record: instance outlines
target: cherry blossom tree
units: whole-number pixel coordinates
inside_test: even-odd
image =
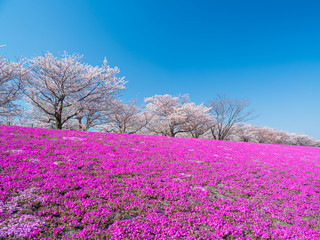
[[[215,123],[213,116],[209,113],[210,109],[210,108],[206,107],[202,104],[198,105],[196,105],[192,102],[188,103],[185,103],[181,105],[180,113],[181,111],[182,113],[185,121],[182,125],[182,129],[186,130],[189,134],[190,133],[193,138],[198,138],[208,131]]]
[[[305,146],[315,146],[315,147],[319,146],[319,141],[311,137],[307,136],[303,134],[298,134],[292,133],[291,136],[292,145]]]
[[[105,94],[103,91],[101,95],[97,95],[97,94],[90,96],[83,101],[78,102],[73,106],[79,111],[73,119],[72,128],[76,130],[85,131],[89,130],[89,128],[94,127],[104,122],[105,114],[110,107],[113,100],[116,96],[113,94]]]
[[[257,127],[248,124],[242,123],[236,123],[231,130],[227,138],[227,140],[237,141],[246,142],[256,142],[257,140]]]
[[[152,97],[145,98],[146,106],[146,110],[149,114],[153,116],[152,120],[147,127],[150,132],[158,135],[175,137],[179,133],[187,132],[189,130],[183,129],[183,126],[186,122],[185,116],[182,111],[181,106],[185,103],[189,101],[189,99],[187,95],[176,97],[174,97],[168,94],[163,95],[156,95]]]
[[[249,105],[249,101],[240,99],[230,99],[229,97],[222,95],[217,95],[216,99],[209,104],[211,114],[215,117],[216,123],[210,129],[213,138],[217,140],[223,140],[227,138],[234,125],[235,124],[241,122],[245,122],[254,118],[253,111],[248,111],[247,108]]]
[[[134,134],[142,130],[148,124],[152,117],[152,116],[137,106],[135,100],[128,104],[126,104],[120,101],[113,101],[108,110],[105,116],[105,123],[98,126],[101,131]]]
[[[169,136],[174,137],[178,135],[176,134],[188,133],[195,137],[199,137],[207,131],[209,127],[212,123],[212,118],[208,112],[209,108],[199,105],[198,106],[193,103],[189,101],[188,95],[185,95],[176,97],[167,94],[163,95],[156,95],[152,97],[146,98],[145,101],[147,103],[146,110],[153,118],[147,126],[147,128],[151,133],[165,136]]]
[[[278,144],[284,144],[286,139],[288,135],[288,133],[284,131],[279,131],[276,129],[274,129],[266,127],[261,128],[259,127],[255,127],[256,129],[256,136],[257,142],[261,143]]]
[[[9,60],[0,56],[0,117],[4,117],[6,118],[11,117],[18,114],[19,109],[19,105],[17,104],[17,100],[19,100],[21,96],[22,79],[24,78],[27,72],[22,66],[22,64],[9,61]]]
[[[275,129],[267,127],[260,127],[246,124],[242,123],[238,123],[234,125],[234,126],[228,137],[228,140],[232,140],[246,142],[253,142],[273,144],[299,145],[302,146],[312,146],[316,147],[319,146],[319,141],[311,137],[301,134],[290,133],[286,131],[280,130]]]
[[[108,105],[108,102],[116,96],[124,87],[125,82],[123,78],[117,78],[116,76],[119,72],[118,67],[110,68],[105,59],[101,67],[96,67],[83,63],[83,57],[76,54],[69,55],[65,52],[62,56],[56,57],[49,52],[43,56],[33,58],[29,60],[27,65],[30,70],[29,76],[25,81],[26,86],[23,91],[25,95],[26,100],[32,105],[33,109],[39,111],[46,116],[46,120],[54,121],[55,128],[62,129],[65,124],[72,119],[77,119],[81,127],[85,118],[85,130],[93,126],[97,116],[97,109],[101,109],[96,105]]]

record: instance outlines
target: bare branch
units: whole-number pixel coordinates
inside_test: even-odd
[[[249,105],[249,100],[245,99],[233,100],[224,95],[217,95],[216,99],[209,104],[211,114],[215,117],[216,122],[210,129],[213,138],[219,140],[223,140],[227,138],[235,123],[244,122],[254,119],[257,116],[253,116],[253,111],[248,111],[247,108]]]

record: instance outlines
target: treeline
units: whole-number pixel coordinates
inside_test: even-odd
[[[120,71],[117,67],[111,68],[106,60],[99,66],[94,66],[84,63],[83,57],[77,54],[70,55],[66,53],[57,57],[48,53],[41,56],[14,62],[2,57],[0,59],[0,120],[2,124],[11,124],[24,126],[87,131],[91,129],[107,132],[114,132],[134,134],[149,134],[176,137],[210,138],[220,140],[227,140],[312,146],[320,146],[319,141],[304,135],[292,134],[278,130],[247,125],[243,123],[254,118],[253,111],[248,110],[249,101],[245,99],[231,99],[226,96],[219,95],[208,104],[197,105],[189,99],[188,95],[179,96],[163,95],[157,95],[144,99],[145,105],[141,107],[137,105],[135,100],[128,103],[121,102],[120,97],[125,88],[126,82],[123,77],[118,77]]]
[[[263,127],[263,128],[247,124],[241,123],[237,123],[233,128],[228,137],[228,140],[238,141],[245,142],[255,142],[259,143],[280,144],[290,145],[307,146],[320,147],[320,141],[308,136],[302,134],[290,133],[282,130],[272,129],[267,127]]]

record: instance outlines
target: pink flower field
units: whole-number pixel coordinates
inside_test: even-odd
[[[0,126],[0,238],[7,239],[175,239],[320,239],[320,149],[315,148],[280,145],[275,145],[167,137],[54,130],[8,126]]]

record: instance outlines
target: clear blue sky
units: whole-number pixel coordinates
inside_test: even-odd
[[[189,94],[192,101],[197,103],[208,102],[218,93],[226,94],[233,98],[250,98],[251,106],[261,116],[250,123],[309,135],[320,139],[320,2],[315,0],[287,1],[237,1],[166,1],[133,1],[28,0],[0,0],[0,45],[8,45],[0,50],[0,54],[7,57],[30,57],[40,55],[48,50],[56,54],[65,50],[70,53],[78,52],[84,55],[87,63],[94,65],[100,64],[105,55],[111,66],[118,66],[128,82],[123,97],[125,99],[137,98],[141,104],[144,98],[157,94]]]

